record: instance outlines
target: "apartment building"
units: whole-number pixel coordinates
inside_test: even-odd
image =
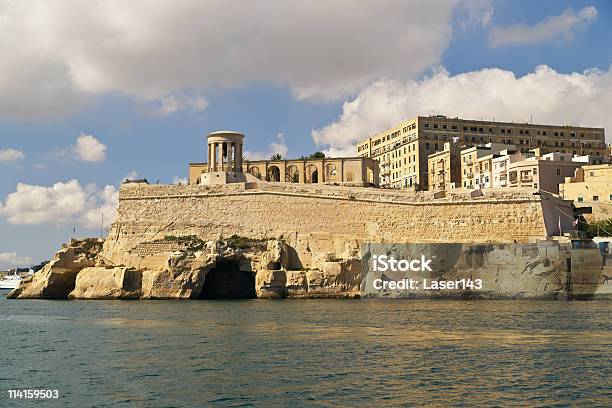
[[[606,154],[605,133],[604,128],[598,128],[487,121],[468,120],[438,115],[434,116],[419,116],[401,123],[394,127],[359,142],[356,146],[358,156],[371,157],[380,162],[381,187],[424,189],[429,188],[428,156],[444,149],[444,143],[451,142],[471,147],[479,144],[498,143],[509,145],[516,145],[519,152],[525,152],[538,147],[544,153],[556,152],[585,155],[602,155]]]
[[[596,202],[605,201],[612,202],[612,164],[604,164],[602,165],[589,165],[576,169],[575,174],[564,179],[564,183],[559,185],[559,194],[565,199],[572,200],[576,202]]]
[[[464,188],[489,188],[493,187],[492,171],[493,169],[493,159],[500,157],[501,150],[510,150],[514,151],[515,146],[496,143],[489,143],[472,147],[462,150],[460,154],[461,166],[461,186]]]
[[[604,164],[602,165],[588,165],[577,169],[572,177],[565,178],[564,183],[559,185],[559,193],[562,198],[574,201],[574,206],[579,207],[590,207],[590,214],[586,217],[596,220],[603,220],[612,218],[612,164]]]
[[[510,150],[501,150],[499,156],[492,159],[492,173],[491,177],[493,181],[491,186],[494,188],[499,188],[508,187],[508,171],[511,164],[516,162],[525,160],[530,157],[534,157],[534,152],[522,153]]]
[[[556,194],[559,194],[559,184],[563,183],[566,177],[571,177],[577,169],[584,165],[584,163],[573,161],[570,154],[549,153],[539,157],[532,157],[525,160],[519,161],[509,164],[508,169],[508,187],[529,187]]]
[[[429,155],[428,160],[429,177],[428,178],[428,190],[433,191],[443,191],[453,189],[461,185],[461,157],[460,159],[461,148],[458,144],[450,142],[446,142],[442,151],[437,152]]]

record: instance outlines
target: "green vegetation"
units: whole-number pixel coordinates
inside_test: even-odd
[[[324,153],[319,151],[316,152],[312,154],[307,157],[303,156],[300,157],[301,160],[310,159],[321,159],[326,157]]]
[[[612,218],[608,219],[594,222],[587,223],[586,230],[589,237],[593,237],[597,236],[606,237],[612,236]]]
[[[178,236],[170,235],[166,235],[168,236],[164,236],[164,241],[170,241],[177,242],[186,246],[189,250],[196,251],[203,249],[205,242],[196,235]]]
[[[276,153],[271,156],[271,160],[281,160],[283,159],[281,154],[280,153]]]
[[[237,235],[233,235],[227,239],[227,243],[230,248],[237,249],[247,249],[261,244],[264,240],[254,239],[255,238],[242,237]]]

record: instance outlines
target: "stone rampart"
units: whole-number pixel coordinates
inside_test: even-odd
[[[354,239],[360,242],[421,242],[504,243],[533,241],[551,234],[547,229],[544,211],[555,211],[556,206],[568,206],[567,202],[548,196],[534,195],[534,190],[513,189],[489,191],[475,198],[473,193],[456,191],[444,198],[434,199],[432,194],[378,189],[262,182],[211,186],[177,186],[134,184],[121,187],[117,217],[111,229],[105,247],[107,255],[133,250],[144,242],[151,242],[169,235],[195,235],[207,240],[234,235],[264,239],[323,233]]]

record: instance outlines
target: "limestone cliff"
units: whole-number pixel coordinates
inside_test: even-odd
[[[572,250],[570,246],[551,241],[529,244],[472,245],[468,244],[370,244],[359,246],[350,238],[319,234],[284,239],[256,240],[237,236],[206,242],[194,236],[165,237],[126,257],[127,264],[110,265],[97,240],[74,241],[60,250],[54,259],[45,269],[12,293],[10,297],[27,298],[115,299],[176,299],[350,297],[533,298],[551,299],[611,297],[610,267],[603,265],[598,249]],[[420,287],[415,290],[381,290],[372,283],[377,279],[384,282],[406,279],[437,281],[442,280],[481,279],[482,289],[429,290]],[[423,253],[434,260],[431,272],[396,273],[372,270],[370,260],[374,254],[393,254],[399,258],[412,259]]]
[[[102,249],[103,240],[87,239],[85,240],[74,240],[63,246],[61,250],[57,252],[51,261],[32,277],[25,280],[20,287],[12,291],[7,297],[16,298],[35,298],[58,299],[65,299],[68,293],[74,289],[77,275],[84,268],[94,266]]]

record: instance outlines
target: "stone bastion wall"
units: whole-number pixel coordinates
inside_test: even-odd
[[[598,249],[572,249],[571,245],[543,239],[550,232],[550,223],[558,225],[558,211],[571,212],[571,204],[547,196],[535,195],[533,190],[498,190],[477,196],[469,192],[456,192],[442,199],[432,194],[332,186],[286,185],[258,182],[215,186],[169,186],[134,184],[121,186],[117,218],[105,241],[94,239],[72,242],[61,249],[47,266],[8,296],[17,298],[130,299],[206,298],[359,297],[385,297],[590,298],[612,296],[609,265],[604,265]],[[400,280],[405,278],[452,280],[481,279],[482,287],[477,290],[441,290],[379,291],[374,280]],[[429,273],[397,275],[370,270],[369,258],[395,252],[409,260],[431,255],[433,270]]]
[[[455,192],[443,198],[434,198],[434,194],[366,188],[258,182],[213,186],[188,186],[129,184],[121,186],[117,216],[109,232],[105,246],[107,254],[130,250],[145,242],[150,242],[168,235],[195,235],[208,241],[233,235],[262,239],[283,237],[291,242],[291,237],[325,233],[354,240],[359,243],[372,242],[423,243],[430,242],[481,243],[505,243],[534,241],[551,234],[558,224],[557,209],[571,215],[571,204],[549,196],[534,195],[534,190],[503,190],[485,191],[484,195],[475,197],[473,192]]]

